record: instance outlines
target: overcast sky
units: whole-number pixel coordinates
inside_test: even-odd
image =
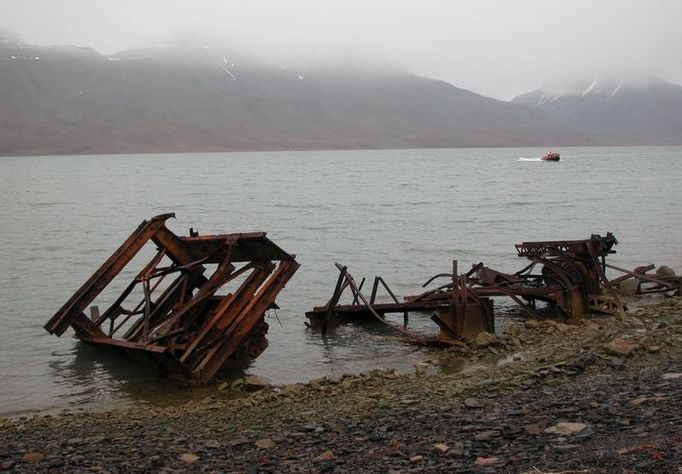
[[[417,0],[413,1],[387,0],[253,0],[249,1],[187,0],[0,0],[0,27],[12,31],[30,43],[90,46],[104,53],[145,45],[162,45],[178,35],[196,32],[218,38],[238,48],[276,61],[335,56],[343,57],[380,58],[390,63],[397,63],[417,74],[445,80],[456,86],[504,100],[552,81],[597,75],[645,74],[682,84],[682,0]]]

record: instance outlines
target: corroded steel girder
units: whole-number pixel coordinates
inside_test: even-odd
[[[524,242],[515,246],[519,256],[529,259],[529,264],[511,275],[485,267],[482,263],[475,264],[467,273],[458,274],[456,259],[451,273],[441,273],[429,279],[423,286],[427,286],[439,278],[448,278],[446,283],[417,295],[407,296],[400,302],[381,279],[377,276],[369,301],[364,297],[347,270],[339,265],[340,275],[331,299],[327,304],[306,313],[312,324],[326,328],[328,324],[353,318],[373,316],[385,323],[384,314],[405,313],[405,325],[401,328],[388,324],[417,342],[430,343],[434,338],[413,335],[406,329],[409,312],[433,312],[432,319],[440,329],[440,334],[434,339],[440,342],[451,342],[474,335],[482,331],[494,332],[494,316],[491,297],[508,297],[518,304],[529,317],[540,318],[535,309],[536,301],[548,303],[562,315],[570,319],[577,319],[593,311],[624,315],[625,308],[606,275],[607,267],[629,274],[614,281],[635,277],[650,284],[647,291],[669,291],[679,287],[679,280],[674,277],[653,277],[644,273],[653,267],[639,268],[632,272],[606,264],[606,255],[615,253],[613,247],[619,242],[610,232],[604,237],[594,233],[589,239],[554,241]],[[375,299],[379,282],[390,292],[393,302],[377,303]],[[351,304],[339,304],[342,293],[350,285],[354,298]]]
[[[299,267],[294,255],[288,254],[267,238],[264,232],[226,234],[200,236],[190,230],[190,236],[180,237],[165,227],[165,221],[175,215],[170,213],[157,216],[143,222],[127,239],[45,325],[47,332],[61,336],[70,325],[80,340],[91,344],[115,348],[128,354],[150,360],[170,377],[194,384],[207,384],[229,357],[240,354],[255,356],[265,349],[267,325],[264,320],[264,311],[275,306],[275,298]],[[100,296],[130,262],[150,242],[156,246],[155,254],[104,312],[100,313],[98,306],[90,306],[91,318],[83,311]]]

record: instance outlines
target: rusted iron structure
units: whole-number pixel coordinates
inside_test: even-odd
[[[630,278],[639,278],[656,284],[652,291],[666,291],[675,288],[675,283],[645,274],[654,266],[639,268],[631,272],[606,263],[607,255],[615,253],[614,247],[619,241],[609,232],[605,237],[596,234],[585,240],[526,242],[515,245],[518,256],[530,260],[529,264],[517,272],[510,274],[494,270],[480,263],[476,264],[466,273],[458,274],[457,261],[453,261],[452,272],[439,274],[429,279],[422,287],[426,287],[441,278],[447,278],[446,283],[413,296],[406,296],[400,302],[381,277],[376,277],[369,299],[361,292],[365,279],[358,285],[345,267],[336,264],[340,274],[331,298],[324,306],[317,307],[306,314],[312,325],[326,330],[327,326],[351,319],[371,316],[420,344],[454,343],[483,331],[494,332],[494,310],[491,297],[508,297],[520,306],[527,315],[533,318],[540,318],[536,308],[536,301],[545,302],[567,319],[577,319],[593,311],[619,315],[623,318],[626,309],[614,287],[614,283]],[[419,336],[407,330],[409,312],[430,312],[440,331],[435,337]],[[389,292],[392,302],[380,303],[375,299],[380,285]],[[386,320],[385,315],[392,313],[404,314],[402,327]],[[606,276],[607,267],[627,274],[610,282]],[[338,304],[347,287],[352,291],[352,303]]]
[[[206,384],[212,379],[227,359],[236,354],[256,356],[267,346],[264,312],[275,306],[275,298],[299,267],[294,255],[288,254],[267,238],[264,232],[224,234],[200,236],[190,228],[190,236],[178,236],[166,227],[165,221],[175,215],[168,213],[143,221],[131,235],[44,326],[48,332],[60,336],[71,326],[80,340],[93,345],[112,347],[134,357],[148,359],[170,377],[194,384]],[[105,311],[100,312],[97,306],[90,306],[90,318],[83,312],[150,241],[157,248],[153,256]]]

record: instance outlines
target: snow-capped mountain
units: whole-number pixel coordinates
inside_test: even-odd
[[[566,125],[594,136],[597,141],[603,144],[649,144],[653,145],[682,144],[682,87],[656,78],[641,76],[629,77],[600,77],[584,80],[553,83],[535,91],[515,97],[512,102],[535,107],[555,119]]]

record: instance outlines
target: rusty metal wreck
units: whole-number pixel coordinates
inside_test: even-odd
[[[111,347],[134,357],[149,360],[170,377],[192,384],[207,384],[229,357],[239,354],[257,356],[265,349],[267,326],[263,314],[270,308],[276,308],[275,298],[299,267],[294,255],[288,254],[267,238],[264,232],[205,235],[200,236],[190,229],[190,236],[178,236],[166,227],[165,220],[176,216],[169,212],[144,221],[130,236],[45,325],[47,332],[60,336],[71,326],[80,340],[98,346]],[[83,312],[150,241],[157,246],[153,256],[105,311],[100,313],[98,306],[90,306],[90,318]],[[223,294],[228,284],[236,287]]]
[[[613,285],[631,278],[639,280],[638,293],[674,291],[680,287],[679,277],[668,278],[647,274],[654,266],[639,267],[631,272],[607,263],[606,256],[616,252],[612,249],[619,241],[609,232],[605,237],[596,234],[584,240],[526,242],[515,245],[518,256],[531,261],[524,268],[512,274],[497,271],[478,263],[465,273],[458,274],[458,260],[453,261],[452,272],[435,275],[422,286],[425,287],[440,278],[448,278],[448,282],[417,295],[405,296],[401,302],[381,277],[375,277],[369,298],[362,291],[365,279],[358,284],[344,265],[335,264],[340,273],[331,297],[327,303],[306,313],[312,327],[319,327],[324,333],[330,325],[358,319],[374,318],[415,343],[425,345],[440,345],[457,344],[462,340],[484,332],[495,333],[495,319],[492,297],[509,297],[530,317],[537,319],[541,318],[536,309],[536,301],[546,302],[561,316],[567,319],[578,319],[591,312],[614,314],[624,318],[626,309]],[[425,336],[408,330],[409,314],[413,312],[432,314],[431,318],[440,331],[436,336]],[[392,302],[377,302],[377,295],[382,286],[387,292]],[[389,321],[385,316],[392,313],[403,314],[403,325]],[[611,281],[605,276],[608,268],[626,274]],[[340,304],[341,297],[349,287],[352,299],[349,304]]]

